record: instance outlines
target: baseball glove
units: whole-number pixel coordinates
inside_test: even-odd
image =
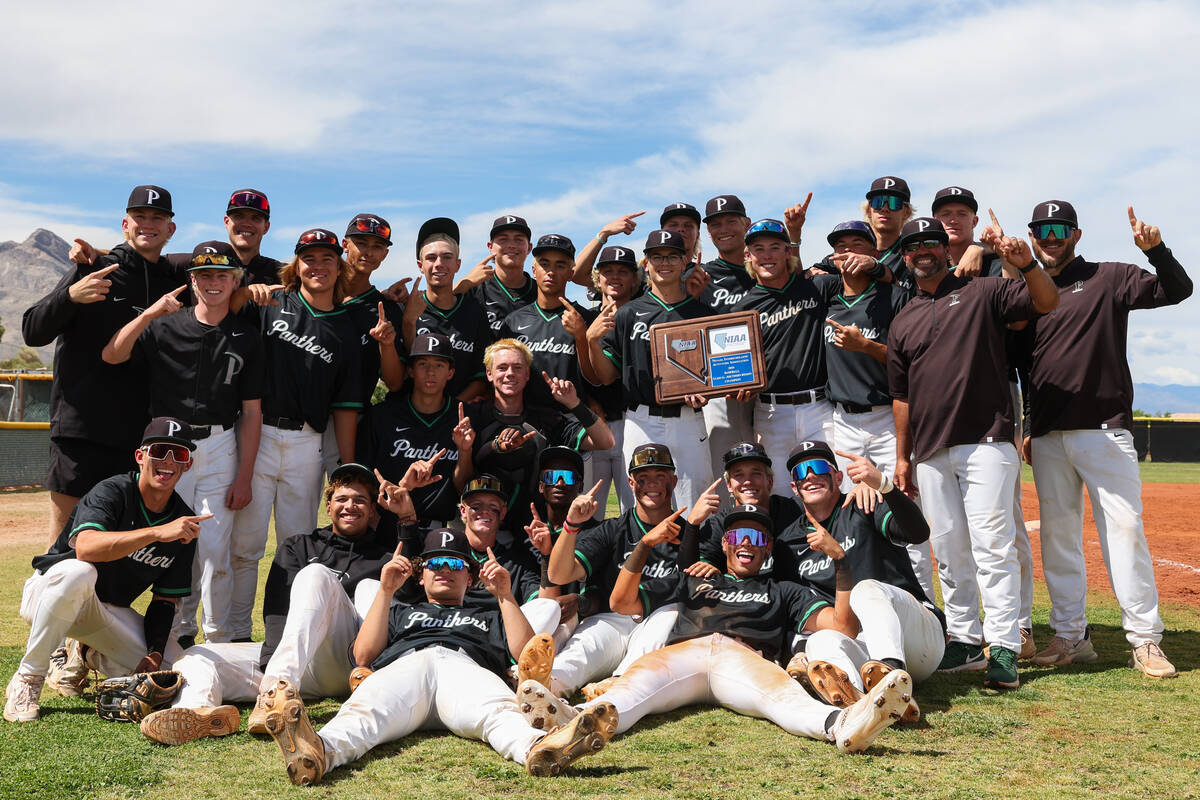
[[[153,711],[166,707],[175,698],[182,686],[182,675],[175,671],[155,671],[108,679],[97,685],[96,708],[99,717],[111,721],[139,722]]]

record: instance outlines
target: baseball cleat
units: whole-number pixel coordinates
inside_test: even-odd
[[[615,706],[607,702],[602,702],[584,709],[571,721],[555,729],[545,736],[530,749],[526,759],[527,774],[538,777],[547,777],[561,774],[565,768],[579,758],[600,751],[616,732],[619,717]]]
[[[1018,655],[1019,660],[1030,660],[1037,652],[1037,648],[1031,630],[1020,628],[1021,642],[1021,646]]]
[[[806,653],[802,651],[792,656],[786,667],[786,673],[807,689],[812,691],[812,687],[808,677],[808,657]]]
[[[266,693],[260,693],[257,697],[253,708],[247,720],[247,732],[253,735],[267,735],[268,731],[266,725],[266,706],[267,700]]]
[[[216,707],[186,708],[179,707],[163,709],[147,715],[140,723],[140,730],[143,735],[156,742],[166,745],[180,745],[200,738],[222,736],[234,733],[240,728],[240,713],[234,705],[223,705]]]
[[[871,660],[860,666],[860,675],[865,690],[869,692],[889,673],[896,669],[880,661]],[[903,713],[900,721],[904,723],[915,723],[920,720],[921,712],[916,700],[912,699]]]
[[[1147,642],[1133,648],[1129,666],[1134,668],[1153,678],[1167,678],[1176,676],[1176,670],[1172,663],[1168,660],[1158,644],[1151,642]]]
[[[313,728],[305,707],[296,687],[288,681],[281,680],[265,693],[266,721],[267,731],[277,743],[284,758],[289,778],[296,785],[311,785],[320,781],[325,771],[325,757],[324,744]]]
[[[613,686],[618,677],[614,676],[596,682],[590,683],[584,686],[581,691],[586,701],[594,700],[607,692]]]
[[[349,678],[349,687],[352,694],[364,680],[374,672],[368,667],[360,666],[351,671]]]
[[[560,699],[546,687],[532,680],[527,680],[519,686],[516,693],[518,708],[528,723],[536,729],[548,731],[568,722],[580,713],[578,709]]]
[[[1020,684],[1017,666],[1017,653],[1011,649],[998,645],[993,645],[990,649],[984,683],[986,687],[998,689],[1014,689],[1019,688]]]
[[[972,671],[987,669],[988,657],[984,655],[982,646],[951,640],[946,645],[943,657],[936,671],[945,672]]]
[[[839,708],[848,708],[864,695],[852,682],[846,672],[831,663],[819,660],[810,662],[808,668],[808,679],[814,691],[826,702]]]
[[[51,654],[51,665],[46,677],[46,683],[60,695],[64,697],[81,697],[87,682],[89,671],[96,668],[89,658],[95,651],[78,641],[68,638],[64,647],[59,648]]]
[[[1086,629],[1083,637],[1073,642],[1061,636],[1055,636],[1044,650],[1038,652],[1029,659],[1031,664],[1039,666],[1060,666],[1075,663],[1089,663],[1097,661],[1098,657],[1090,638],[1090,629]]]
[[[546,687],[549,683],[555,652],[554,642],[551,635],[543,633],[534,635],[524,646],[517,661],[517,685],[519,686],[528,680],[534,680]]]
[[[883,730],[899,721],[912,700],[912,680],[905,670],[893,670],[886,675],[865,695],[838,716],[829,734],[842,753],[855,753],[865,751]]]
[[[45,680],[43,676],[34,676],[26,675],[16,672],[12,677],[7,685],[5,693],[6,700],[3,715],[5,720],[12,722],[30,722],[38,719],[40,714],[40,707],[39,703],[41,691]]]

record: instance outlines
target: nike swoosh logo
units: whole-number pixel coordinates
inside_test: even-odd
[[[125,300],[127,298],[123,297],[115,297],[115,296],[111,299],[115,302],[121,302]]]
[[[635,316],[640,318],[641,317],[654,313],[653,311],[649,311],[647,312],[635,312]]]
[[[231,336],[236,337],[244,335],[244,332],[235,332],[231,333]]]
[[[293,312],[284,310],[280,312],[282,313],[280,314],[287,315],[295,315],[295,312]]]
[[[524,326],[521,326],[517,328],[518,331],[522,331],[527,329],[532,326],[532,323],[531,323]]]
[[[396,433],[400,433],[409,430],[410,428],[409,426],[406,426],[402,427],[396,427],[395,430]]]

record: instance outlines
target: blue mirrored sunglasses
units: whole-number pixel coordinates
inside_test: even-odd
[[[1065,223],[1034,223],[1029,226],[1034,238],[1038,240],[1046,240],[1052,238],[1063,240],[1069,238],[1073,235],[1074,229],[1072,225]]]
[[[811,459],[797,463],[792,470],[792,475],[797,482],[803,481],[810,471],[814,474],[819,475],[831,474],[834,470],[834,466],[824,459]]]
[[[762,232],[769,232],[786,235],[786,231],[783,224],[775,220],[765,219],[754,223],[747,231],[747,235]]]
[[[467,568],[466,561],[462,558],[446,556],[436,556],[427,560],[423,568],[433,571],[444,569],[456,572]]]
[[[564,469],[547,469],[542,472],[541,477],[541,482],[548,486],[553,486],[561,480],[566,486],[575,486],[578,482],[580,477],[575,471]]]
[[[894,211],[900,210],[904,204],[904,199],[896,195],[875,195],[869,199],[870,207],[875,210],[881,210],[885,208]]]
[[[724,537],[724,541],[734,546],[740,545],[747,540],[750,545],[758,547],[765,547],[770,538],[765,532],[751,528],[735,528],[725,532]]]

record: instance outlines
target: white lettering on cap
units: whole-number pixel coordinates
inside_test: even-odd
[[[931,222],[925,219],[921,219],[917,221],[918,227],[918,232],[923,232],[931,226]]]
[[[717,211],[721,211],[728,201],[726,198],[721,197],[716,199],[716,205]]]
[[[168,436],[173,436],[183,428],[178,422],[172,421],[168,421]]]
[[[1052,216],[1058,213],[1060,209],[1060,206],[1054,203],[1046,203],[1046,216]]]
[[[206,254],[216,254],[217,252],[216,248],[208,246],[203,249]]]
[[[801,449],[806,452],[808,449],[812,449],[816,445],[814,443],[806,441],[801,444]]]
[[[676,209],[683,209],[687,207],[686,204],[681,203],[677,203],[672,206]]]
[[[373,217],[367,217],[368,221],[377,226],[381,224],[379,220]]]
[[[884,178],[884,189],[890,189],[895,185],[895,181],[891,178]]]
[[[506,216],[505,219],[505,224],[509,224],[510,225],[515,223],[516,222],[516,218],[512,216]]]
[[[429,344],[430,348],[439,346],[440,342],[438,338],[434,336],[430,336],[429,340]]]
[[[147,203],[152,204],[160,198],[160,194],[156,191],[152,189],[147,189]]]
[[[660,231],[660,245],[668,242],[671,238],[671,232],[665,231]]]
[[[958,187],[950,187],[950,195],[962,195],[963,193],[962,189]]]
[[[625,256],[625,251],[621,248],[615,248],[615,258],[619,259],[623,259]]]
[[[441,547],[444,548],[453,543],[455,538],[453,532],[447,530],[441,533]]]

